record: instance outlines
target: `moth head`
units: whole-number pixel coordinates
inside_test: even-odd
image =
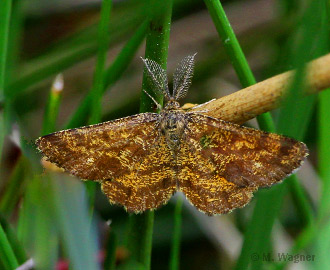
[[[170,100],[166,102],[165,109],[168,110],[179,109],[180,107],[180,106],[179,102],[173,99],[170,99]]]

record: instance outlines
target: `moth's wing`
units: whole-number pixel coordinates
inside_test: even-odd
[[[305,144],[289,138],[275,134],[271,134],[250,128],[246,128],[241,126],[198,114],[186,113],[187,127],[184,140],[179,155],[179,184],[181,189],[195,206],[206,213],[213,214],[225,213],[235,208],[244,206],[250,199],[254,190],[258,187],[266,187],[280,181],[300,167],[303,161],[308,154],[308,150]]]
[[[128,211],[137,212],[156,208],[168,201],[176,188],[173,176],[172,163],[170,151],[159,134],[158,124],[159,114],[145,113],[86,127],[61,131],[42,137],[37,140],[38,147],[47,159],[70,173],[83,179],[96,180],[100,181],[104,192],[108,197],[111,203],[118,203],[123,205]]]
[[[66,171],[82,179],[95,180],[103,180],[112,178],[119,173],[126,170],[130,167],[132,162],[138,157],[145,154],[149,143],[155,140],[156,130],[156,123],[160,115],[151,113],[144,113],[94,125],[78,128],[65,130],[53,133],[39,138],[36,142],[38,148],[47,159],[51,162],[62,168]]]
[[[127,211],[138,213],[147,210],[153,210],[166,203],[171,197],[176,190],[176,184],[173,167],[174,161],[170,150],[165,140],[164,136],[158,136],[155,141],[151,144],[146,145],[147,149],[144,156],[136,162],[132,163],[128,170],[117,175],[113,178],[102,182],[102,189],[112,203],[118,203],[124,206]],[[141,151],[138,155],[142,155]]]
[[[217,172],[216,165],[210,160],[202,155],[199,149],[193,149],[189,143],[183,143],[177,156],[178,162],[178,169],[177,178],[179,182],[179,188],[186,196],[189,201],[197,208],[201,211],[209,215],[222,214],[227,213],[236,208],[242,207],[250,201],[256,188],[254,187],[241,187],[231,182],[230,182]]]

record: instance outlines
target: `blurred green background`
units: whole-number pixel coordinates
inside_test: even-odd
[[[170,1],[153,0],[105,1],[93,0],[2,0],[0,6],[0,269],[64,269],[330,269],[329,253],[330,247],[330,142],[330,90],[317,95],[305,97],[301,94],[304,88],[305,63],[329,52],[330,5],[328,0],[225,0],[178,0]],[[259,190],[250,204],[227,215],[209,217],[199,212],[186,201],[181,194],[176,194],[167,205],[154,212],[136,216],[127,214],[122,207],[110,205],[98,186],[86,183],[65,174],[43,169],[33,141],[40,136],[56,131],[123,117],[151,109],[150,100],[140,99],[143,80],[143,65],[140,57],[146,56],[156,60],[167,68],[170,77],[181,58],[197,52],[195,73],[190,91],[183,102],[200,103],[229,94],[246,86],[294,68],[298,71],[289,88],[289,94],[282,108],[258,118],[259,126],[263,129],[291,136],[306,143],[310,150],[310,155],[298,174],[269,189]],[[251,120],[247,125],[258,127],[257,121]]]

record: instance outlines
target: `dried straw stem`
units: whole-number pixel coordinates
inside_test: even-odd
[[[195,109],[197,111],[207,110],[206,114],[213,117],[240,124],[261,114],[277,108],[280,104],[282,98],[294,75],[294,71],[289,71],[282,74],[278,75],[256,84],[201,106]],[[330,87],[330,53],[324,56],[310,62],[307,67],[307,81],[306,94],[313,94]]]

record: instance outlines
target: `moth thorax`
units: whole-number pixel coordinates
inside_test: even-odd
[[[179,146],[184,130],[185,125],[184,120],[183,114],[181,113],[171,112],[167,112],[164,116],[161,122],[161,131],[162,133],[165,137],[167,142],[171,149],[177,149]]]

